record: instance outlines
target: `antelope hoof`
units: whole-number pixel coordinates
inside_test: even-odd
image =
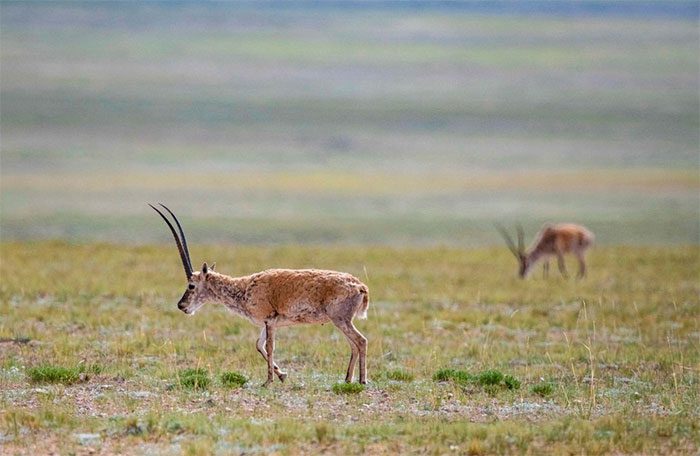
[[[280,381],[284,383],[284,382],[288,375],[286,372],[279,372],[277,375]]]
[[[359,383],[363,385],[366,385],[367,384],[367,380],[360,380]]]
[[[266,388],[272,383],[272,379],[269,379],[265,381],[261,386],[261,387]]]

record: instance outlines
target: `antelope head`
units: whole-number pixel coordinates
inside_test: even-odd
[[[215,265],[209,267],[205,261],[200,271],[193,272],[188,248],[184,232],[177,218],[171,210],[161,203],[158,204],[171,215],[177,225],[178,231],[176,231],[172,224],[164,214],[157,208],[149,203],[149,206],[155,210],[165,221],[174,237],[182,262],[188,283],[187,288],[178,303],[177,308],[191,316],[208,301],[212,300],[213,297],[207,284],[207,279],[211,271],[214,270]]]
[[[502,226],[497,224],[496,227],[504,239],[509,249],[518,260],[519,266],[518,276],[521,278],[525,278],[531,266],[531,263],[528,256],[525,251],[524,242],[524,234],[522,226],[519,223],[516,227],[518,244],[516,246],[506,229]]]

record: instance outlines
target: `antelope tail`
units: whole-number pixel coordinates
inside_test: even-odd
[[[358,309],[355,315],[357,317],[360,319],[367,319],[367,312],[369,305],[369,295],[367,287],[363,287],[359,290],[362,295],[362,304]]]

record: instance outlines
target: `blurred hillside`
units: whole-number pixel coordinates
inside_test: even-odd
[[[181,215],[192,243],[330,242],[483,244],[500,242],[490,223],[523,221],[530,234],[545,221],[577,221],[592,227],[601,243],[700,243],[700,138],[697,3],[685,2],[516,2],[427,5],[423,2],[374,4],[298,2],[283,4],[4,2],[0,7],[0,125],[1,129],[0,234],[2,240],[52,238],[139,243],[170,240],[161,222],[144,203],[161,200]]]

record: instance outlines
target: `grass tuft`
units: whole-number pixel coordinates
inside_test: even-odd
[[[520,388],[521,384],[520,380],[511,375],[505,375],[503,380],[506,387],[511,390],[516,390]]]
[[[540,383],[533,385],[531,388],[532,393],[536,394],[542,397],[546,397],[550,395],[554,392],[555,386],[554,382],[540,382]]]
[[[364,385],[357,383],[337,383],[333,385],[332,390],[335,394],[357,394],[361,392],[365,389]]]
[[[101,366],[97,365],[89,365],[87,366],[82,364],[74,367],[67,367],[48,364],[44,364],[38,366],[32,367],[27,370],[27,374],[32,382],[37,383],[59,383],[69,385],[81,381],[87,381],[89,373],[95,374],[99,374],[102,370]]]
[[[210,382],[208,371],[203,368],[188,368],[180,371],[179,375],[180,385],[185,388],[192,389],[205,389],[209,386]]]
[[[388,371],[385,375],[387,379],[396,381],[407,382],[412,382],[415,378],[413,374],[407,371],[399,369],[395,369],[397,370]]]
[[[504,375],[500,371],[494,370],[488,370],[480,373],[477,377],[477,383],[482,386],[499,385],[504,379]]]
[[[483,387],[486,392],[490,394],[494,394],[502,389],[516,390],[520,388],[521,382],[515,377],[511,375],[505,375],[501,372],[496,370],[488,370],[475,375],[470,374],[464,371],[448,368],[444,368],[436,372],[433,376],[433,381],[451,381],[461,386],[465,386],[469,384],[475,384]]]
[[[438,370],[434,375],[433,378],[434,381],[440,381],[444,382],[448,381],[452,381],[458,384],[463,385],[473,382],[474,376],[464,371],[448,368]]]
[[[247,383],[248,379],[240,373],[234,372],[223,372],[220,377],[221,382],[224,386],[232,388],[237,388],[241,387]]]

